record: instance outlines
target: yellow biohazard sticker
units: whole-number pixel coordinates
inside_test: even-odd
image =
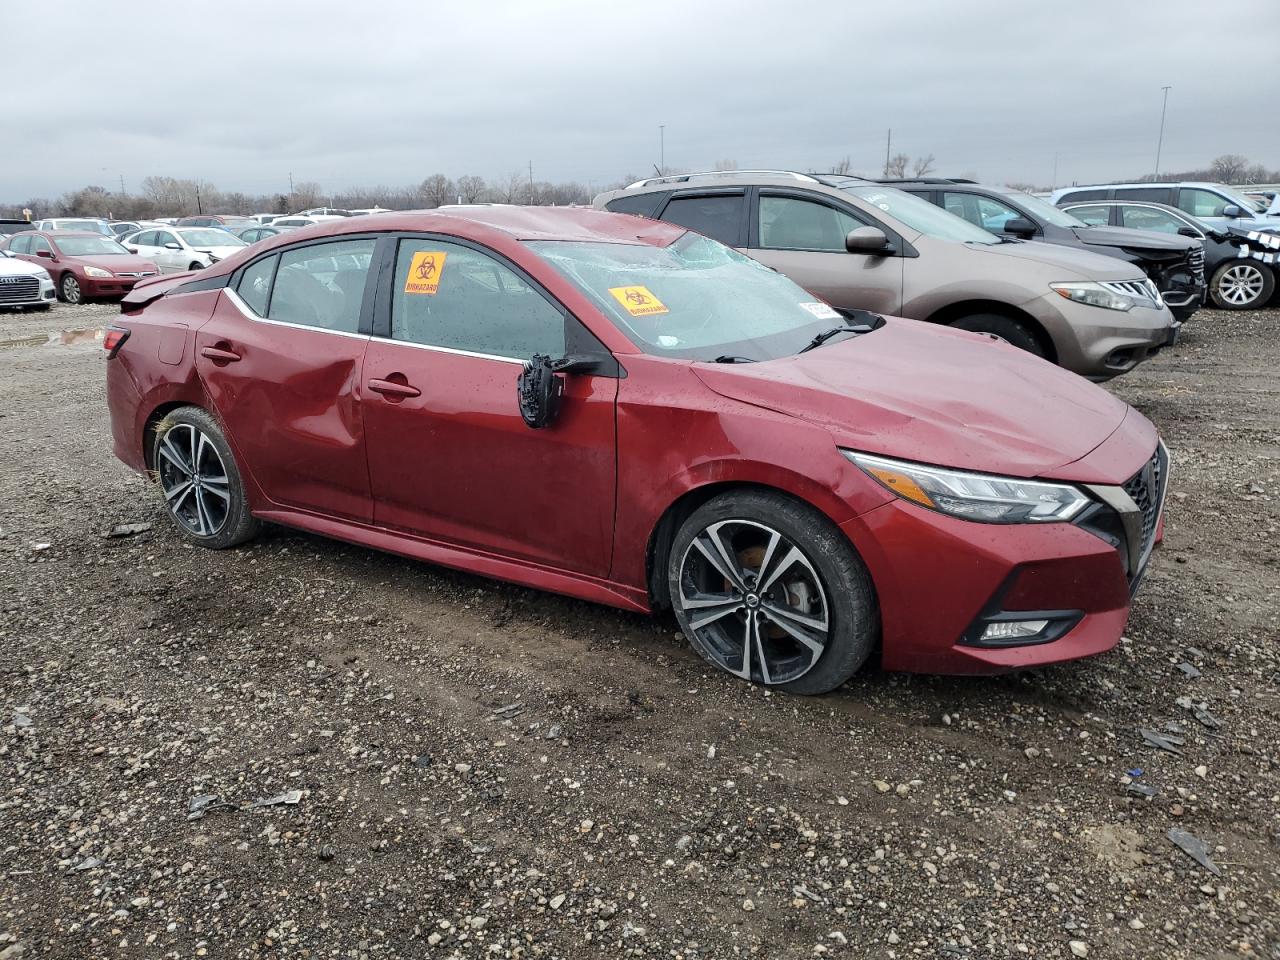
[[[668,308],[650,291],[644,285],[609,288],[610,293],[631,315],[636,317],[668,313]]]
[[[408,272],[403,293],[409,294],[432,295],[437,293],[447,254],[443,251],[419,251],[414,254]]]

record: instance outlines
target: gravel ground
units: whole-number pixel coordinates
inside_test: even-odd
[[[1280,957],[1280,655],[1277,650],[1280,472],[1280,311],[1198,314],[1177,347],[1111,386],[1161,426],[1176,462],[1166,534],[1119,648],[1094,660],[995,680],[912,677],[867,669],[833,696],[793,699],[710,672],[677,635],[673,620],[655,620],[458,574],[277,528],[240,550],[212,553],[185,546],[166,522],[154,493],[111,457],[100,346],[48,333],[109,323],[114,306],[58,307],[49,315],[0,315],[0,919],[0,957],[526,957],[1175,958]],[[1217,874],[1170,842],[1171,828],[1203,839]],[[121,521],[154,525],[132,538],[102,536]],[[1142,728],[1165,738],[1173,753],[1144,742]]]

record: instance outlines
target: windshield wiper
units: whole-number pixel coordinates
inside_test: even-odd
[[[713,359],[713,363],[724,363],[728,364],[739,363],[752,363],[757,362],[755,359],[743,356],[729,355],[720,355]]]
[[[808,344],[799,351],[799,353],[807,352],[821,345],[840,333],[847,333],[863,334],[871,332],[873,328],[868,325],[843,325],[828,329],[814,336]]]

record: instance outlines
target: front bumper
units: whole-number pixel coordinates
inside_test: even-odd
[[[1075,302],[1051,292],[1024,306],[1042,323],[1049,333],[1057,350],[1059,365],[1095,381],[1104,381],[1128,372],[1175,341],[1181,325],[1167,308],[1138,307],[1128,311],[1111,310]]]
[[[15,307],[19,308],[46,305],[55,302],[55,289],[51,277],[35,278],[23,276],[0,283],[0,307]]]
[[[840,525],[868,566],[879,598],[883,637],[882,664],[886,670],[948,674],[993,674],[1081,658],[1107,651],[1118,642],[1152,551],[1162,537],[1162,511],[1168,473],[1162,446],[1154,458],[1121,487],[1091,487],[1098,503],[1086,522],[1006,525],[977,523],[952,517],[897,499]],[[1014,642],[982,642],[985,625],[1007,619],[1050,620],[1043,636]],[[1099,496],[1099,491],[1127,490],[1142,514],[1136,526]],[[1160,473],[1153,478],[1151,471],[1158,460]]]
[[[84,276],[79,278],[84,296],[94,298],[101,298],[122,297],[131,290],[140,281],[156,274],[148,274],[143,276],[131,277],[115,276],[108,278],[101,278]]]

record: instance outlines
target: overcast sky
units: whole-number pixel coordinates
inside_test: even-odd
[[[745,167],[827,169],[847,154],[859,172],[877,173],[884,161],[886,129],[893,127],[893,152],[935,155],[937,174],[1049,185],[1057,162],[1057,183],[1140,175],[1153,170],[1163,85],[1171,84],[1162,169],[1193,169],[1228,151],[1280,168],[1275,65],[1280,49],[1280,0],[1140,0],[933,0],[899,3],[810,0],[804,3],[530,0],[519,2],[400,0],[227,0],[193,5],[164,0],[0,0],[10,70],[4,85],[5,132],[0,142],[0,201],[50,196],[90,183],[133,191],[148,174],[204,179],[227,191],[287,192],[289,174],[335,192],[352,185],[412,184],[435,172],[502,178],[532,162],[535,179],[605,185],[627,174],[644,175],[659,161],[659,124],[664,124],[667,165],[702,170],[725,158]]]

